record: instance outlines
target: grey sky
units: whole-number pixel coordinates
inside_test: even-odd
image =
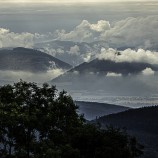
[[[46,1],[40,0],[32,0],[34,1],[30,0],[1,0],[0,3],[78,3],[82,2],[80,3],[94,2],[98,3],[99,2],[127,2],[132,1],[137,2],[142,1],[140,2],[145,1],[147,2],[147,0],[76,0],[78,1],[72,0],[59,0],[61,1],[57,0],[44,0]],[[154,0],[157,1],[158,1],[158,0]]]
[[[110,21],[111,25],[114,22],[130,17],[137,17],[141,16],[146,17],[144,16],[158,15],[158,9],[157,11],[158,3],[156,2],[140,2],[136,1],[132,3],[122,3],[117,0],[119,3],[108,3],[102,4],[98,3],[94,5],[92,4],[86,4],[86,3],[78,5],[58,5],[43,3],[45,4],[33,4],[31,3],[26,5],[22,3],[14,3],[17,4],[13,6],[4,3],[0,5],[0,27],[9,29],[14,32],[27,32],[36,33],[34,32],[40,33],[53,32],[57,29],[64,29],[67,31],[71,30],[76,26],[80,24],[82,20],[87,20],[92,23],[96,23],[99,20],[105,20]],[[29,2],[27,1],[34,2],[47,2],[42,0],[0,0],[0,3],[5,2]],[[51,2],[64,2],[67,0],[51,0]],[[77,1],[73,0],[74,3],[80,2],[84,0]],[[105,0],[99,0],[101,1],[108,2]],[[94,2],[99,2],[98,0]],[[109,1],[114,2],[114,0]],[[125,1],[128,2],[128,0]]]
[[[73,5],[50,5],[45,4],[41,5],[35,5],[29,4],[21,6],[17,5],[13,7],[4,4],[0,5],[0,27],[9,29],[15,32],[33,32],[31,33],[37,32],[41,33],[42,32],[52,32],[57,29],[64,29],[70,31],[83,20],[87,20],[93,23],[97,22],[99,20],[107,20],[112,23],[129,17],[148,16],[153,15],[158,15],[157,2],[153,3],[149,2],[143,3],[112,3],[104,4],[100,5],[99,3],[94,5],[93,4],[89,5],[86,4],[73,6]]]

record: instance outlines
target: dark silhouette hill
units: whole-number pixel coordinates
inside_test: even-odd
[[[134,135],[145,145],[146,151],[144,157],[147,158],[157,158],[158,156],[158,122],[157,124],[158,116],[158,106],[154,106],[152,107],[147,107],[135,109],[130,109],[126,111],[115,114],[113,114],[106,116],[100,117],[97,121],[101,123],[102,127],[104,128],[108,125],[112,125],[116,127],[124,128],[124,126],[127,130],[129,132]]]
[[[147,69],[145,68],[150,68],[154,71],[158,71],[158,65],[154,65],[146,63],[132,62],[133,63],[127,62],[123,62],[117,63],[113,61],[109,60],[102,60],[96,59],[89,62],[85,62],[71,69],[63,74],[52,80],[52,82],[60,83],[65,82],[72,82],[76,81],[78,82],[82,80],[86,81],[90,82],[89,81],[93,82],[94,81],[96,82],[96,78],[98,78],[97,80],[103,78],[105,78],[108,73],[110,73],[119,74],[123,76],[134,75],[141,74],[143,70]]]
[[[19,47],[17,48],[16,48],[8,50],[6,49],[0,50],[0,70],[8,70],[21,71],[40,72],[44,72],[50,69],[54,69],[58,68],[67,70],[71,68],[71,65],[68,64],[52,56],[37,50],[24,48]]]
[[[81,113],[83,113],[86,119],[89,120],[96,119],[94,118],[102,116],[106,115],[110,115],[109,114],[121,112],[130,109],[127,107],[116,105],[104,103],[91,102],[79,101],[75,101],[76,105],[79,106],[79,113],[83,114]]]
[[[158,71],[158,65],[153,65],[148,63],[132,62],[116,62],[109,60],[103,60],[95,59],[89,62],[85,62],[77,66],[70,70],[64,75],[59,76],[56,80],[65,80],[66,78],[70,78],[67,76],[72,74],[71,73],[77,72],[81,75],[93,74],[100,75],[104,75],[104,77],[107,73],[112,72],[118,74],[123,74],[121,75],[126,76],[130,74],[136,74],[141,73],[144,69],[149,68],[150,68],[155,71]]]
[[[51,83],[69,91],[73,89],[74,90],[88,90],[92,91],[103,90],[108,93],[116,95],[118,94],[129,95],[136,95],[143,94],[145,95],[149,93],[157,93],[157,88],[155,88],[155,85],[157,85],[157,81],[155,76],[157,75],[158,67],[158,65],[148,64],[150,63],[136,62],[119,62],[117,63],[113,61],[109,60],[103,60],[95,59],[91,61],[83,63],[75,67],[61,75],[51,81]],[[152,75],[148,75],[144,74],[144,70],[147,70],[148,67],[153,73]]]

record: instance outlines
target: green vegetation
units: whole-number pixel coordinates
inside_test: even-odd
[[[142,146],[138,144],[135,138],[129,136],[125,131],[111,127],[103,130],[99,127],[85,123],[83,116],[79,116],[76,111],[78,108],[74,103],[71,97],[65,91],[57,92],[56,87],[45,84],[41,87],[34,83],[29,83],[21,81],[12,85],[7,85],[0,87],[0,157],[3,158],[106,158],[130,158],[139,157],[142,153]]]

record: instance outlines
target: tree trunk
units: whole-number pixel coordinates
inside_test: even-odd
[[[12,146],[13,145],[9,144],[9,154],[10,158],[12,154]]]

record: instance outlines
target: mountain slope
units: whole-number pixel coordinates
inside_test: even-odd
[[[147,158],[157,158],[158,156],[158,122],[157,124],[158,116],[158,106],[153,106],[155,107],[147,107],[136,109],[131,109],[127,111],[121,112],[116,114],[112,114],[107,116],[100,117],[97,121],[101,123],[102,127],[105,128],[107,124],[108,125],[112,125],[118,127],[122,127],[120,128],[126,127],[127,131],[136,136],[145,146],[145,153],[144,157]]]
[[[86,63],[86,62],[83,63],[78,66],[75,67],[69,71],[68,70],[68,74],[75,72],[77,72],[81,75],[88,74],[107,75],[107,73],[112,72],[112,73],[121,74],[125,76],[131,74],[136,74],[141,73],[144,69],[149,68],[150,68],[155,71],[158,71],[158,65],[154,65],[146,63],[128,62],[123,62],[117,63],[113,61],[107,60],[103,60],[95,59],[90,62]]]
[[[51,81],[52,83],[62,87],[63,88],[67,90],[76,89],[83,90],[90,90],[94,91],[99,90],[104,90],[109,93],[117,95],[118,93],[123,95],[127,94],[131,95],[144,94],[149,92],[151,93],[155,93],[157,92],[157,88],[155,86],[158,82],[155,76],[157,75],[158,67],[158,65],[153,65],[148,63],[138,62],[117,62],[119,63],[109,60],[103,60],[95,59],[87,63],[86,62],[79,65],[59,76]],[[149,69],[153,75],[148,75],[142,73],[145,71]]]
[[[66,70],[71,68],[71,65],[68,64],[50,55],[43,53],[43,52],[32,49],[23,48],[19,47],[20,48],[15,48],[11,50],[4,50],[6,49],[0,50],[0,70],[8,70],[21,71],[40,72],[45,72],[50,69],[55,69],[57,68],[62,69],[66,69]]]
[[[79,106],[79,112],[80,114],[84,114],[84,115],[87,120],[91,120],[96,118],[97,117],[98,117],[110,114],[115,113],[121,112],[130,109],[127,107],[125,107],[117,105],[109,104],[105,103],[89,102],[79,101],[75,101],[76,105]]]
[[[123,127],[127,127],[127,129],[132,130],[143,131],[155,134],[158,134],[158,125],[156,120],[158,120],[158,106],[154,106],[152,107],[147,107],[135,109],[131,109],[127,111],[122,112],[115,114],[107,115],[109,116],[104,116],[98,119],[99,122],[103,124],[112,124]]]

